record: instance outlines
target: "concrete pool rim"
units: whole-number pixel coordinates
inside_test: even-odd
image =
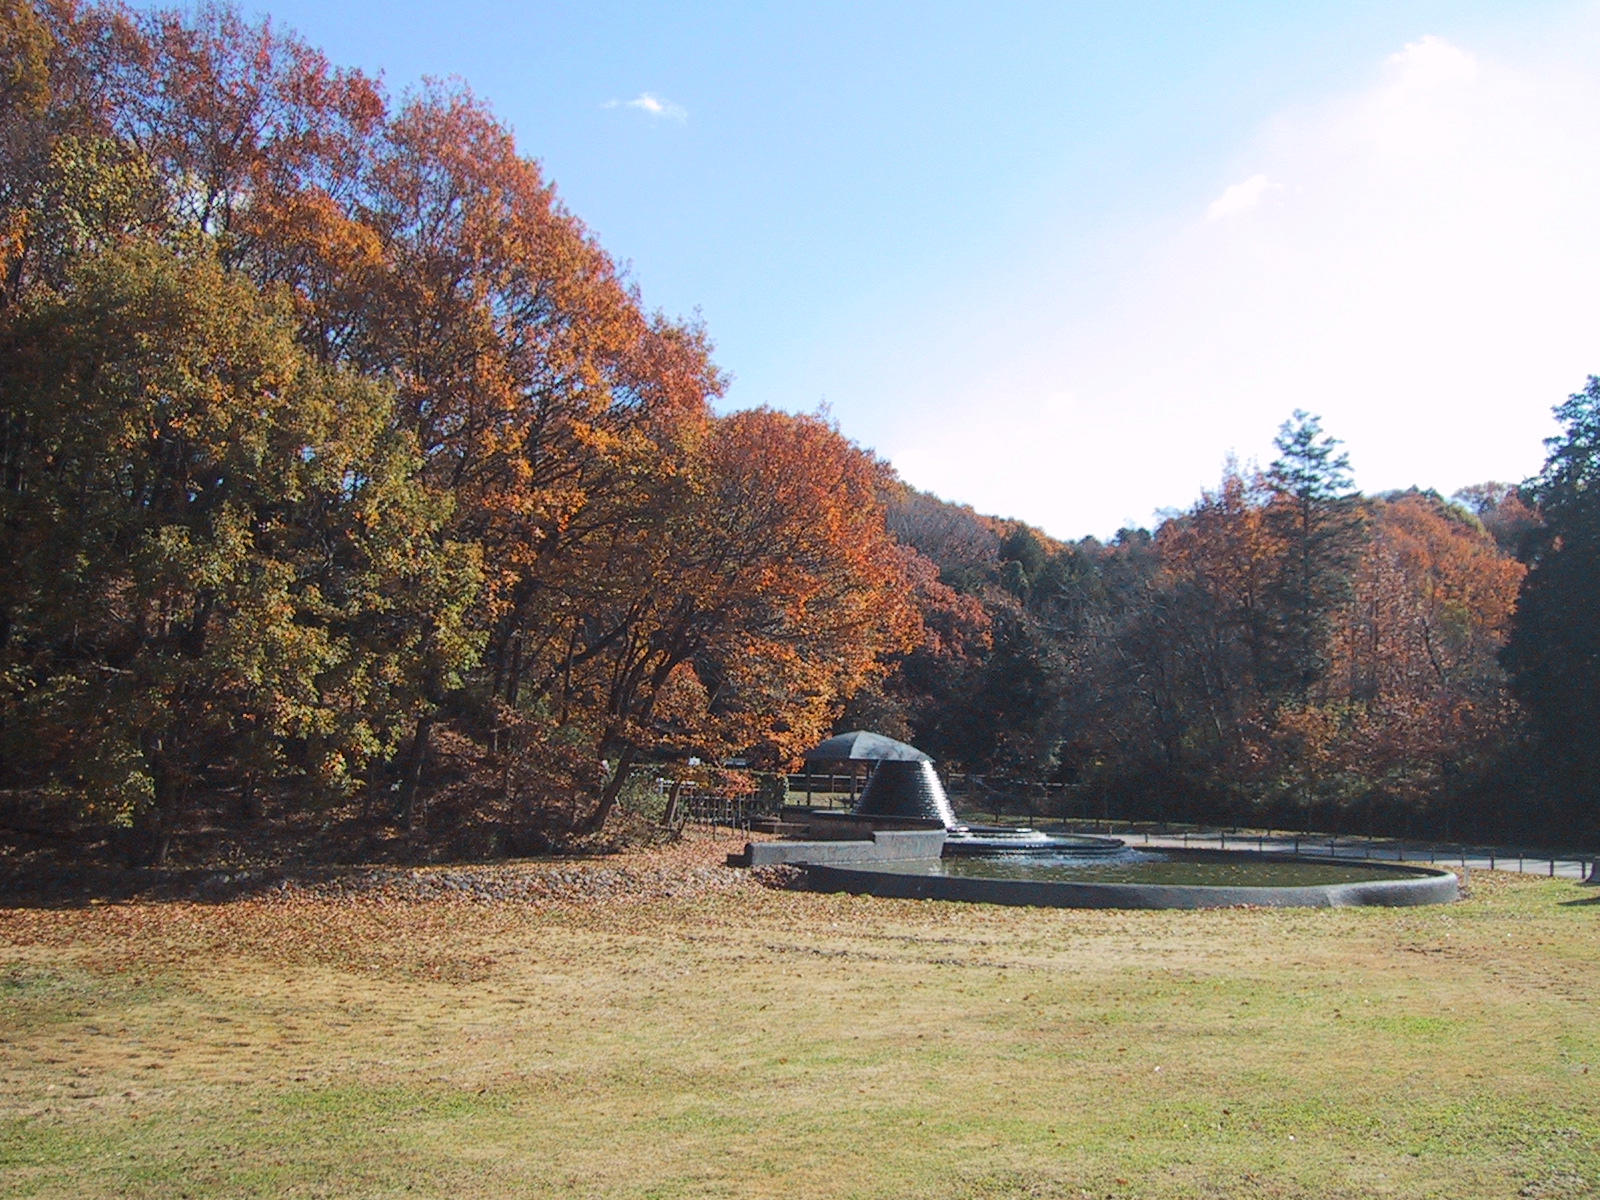
[[[1424,865],[1384,863],[1380,867],[1400,878],[1300,886],[1228,886],[1090,882],[912,874],[862,865],[803,864],[808,890],[880,896],[1040,907],[1108,909],[1191,909],[1246,906],[1285,907],[1408,906],[1454,902],[1460,895],[1458,876],[1451,870]],[[1270,854],[1253,851],[1191,850],[1184,857],[1202,861],[1327,863],[1350,869],[1360,865],[1348,859]]]

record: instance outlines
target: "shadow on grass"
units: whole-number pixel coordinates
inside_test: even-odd
[[[102,868],[69,873],[18,871],[0,876],[0,909],[69,909],[111,904],[177,902],[222,903],[251,898],[284,889],[292,875],[282,870],[261,869],[233,872],[200,869],[170,870],[132,868],[124,870]],[[327,870],[293,874],[294,882],[328,878],[338,873]]]
[[[401,853],[346,854],[341,861],[309,861],[297,855],[257,861],[250,865],[200,864],[160,867],[126,866],[101,860],[72,866],[56,861],[17,861],[0,842],[0,909],[78,909],[104,905],[186,903],[222,905],[296,891],[334,899],[398,886],[406,897],[423,900],[444,896],[497,900],[543,899],[548,891],[537,877],[520,870],[529,865],[605,860],[630,848],[625,844],[595,840],[587,844],[537,851],[491,855],[451,853],[452,847],[426,844],[400,847]],[[372,849],[370,843],[355,845],[355,851]]]
[[[202,827],[183,831],[173,861],[164,866],[140,865],[148,850],[128,832],[70,830],[60,834],[0,826],[0,909],[70,909],[106,904],[184,902],[220,905],[296,888],[364,890],[380,877],[426,867],[472,870],[498,868],[513,862],[604,858],[640,844],[638,830],[577,838],[533,824],[440,822],[420,836],[412,836],[389,820],[349,817],[320,824],[303,815],[298,819],[266,820],[253,825],[229,826],[218,820],[195,822]]]

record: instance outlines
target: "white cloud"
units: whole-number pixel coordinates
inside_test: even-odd
[[[684,107],[669,100],[644,92],[634,99],[626,101],[611,100],[601,106],[608,109],[627,108],[641,111],[653,118],[670,120],[680,123],[687,121],[688,113]]]
[[[1213,220],[1235,215],[1256,207],[1268,191],[1281,189],[1282,185],[1273,183],[1263,174],[1258,174],[1243,182],[1230,186],[1208,207],[1207,218]]]
[[[1453,83],[1470,82],[1479,75],[1479,66],[1474,56],[1436,36],[1428,35],[1415,42],[1407,44],[1401,52],[1390,57],[1389,65],[1396,70],[1402,86],[1419,90],[1429,90]]]
[[[1192,502],[1230,450],[1266,460],[1277,425],[1297,406],[1323,415],[1325,429],[1346,441],[1361,486],[1371,491],[1416,484],[1446,491],[1491,478],[1517,480],[1537,470],[1554,425],[1549,411],[1600,365],[1600,224],[1592,216],[1600,185],[1600,102],[1599,37],[1591,30],[1584,45],[1551,43],[1513,63],[1427,36],[1375,64],[1369,85],[1275,116],[1237,156],[1256,172],[1223,193],[1199,222],[1174,207],[1164,227],[1106,232],[1092,254],[1075,249],[1013,263],[981,315],[963,307],[963,334],[922,350],[923,363],[884,363],[919,384],[885,428],[919,415],[906,473],[919,485],[995,512],[1026,517],[1063,536],[1110,532],[1129,515]],[[1294,203],[1261,203],[1277,193]]]

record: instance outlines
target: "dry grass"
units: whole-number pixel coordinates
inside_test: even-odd
[[[708,841],[633,862],[617,887],[616,864],[539,869],[567,882],[534,901],[412,900],[403,888],[344,894],[283,893],[249,900],[0,911],[0,1196],[100,1197],[373,1196],[1165,1196],[1578,1196],[1600,1191],[1600,1018],[1594,996],[1600,953],[1594,888],[1475,872],[1471,898],[1451,908],[1134,913],[1026,910],[782,892],[711,866],[729,846]],[[590,870],[613,871],[602,887],[576,886]]]

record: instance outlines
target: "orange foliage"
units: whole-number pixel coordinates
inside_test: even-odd
[[[1505,730],[1513,712],[1496,656],[1504,641],[1525,566],[1501,553],[1490,536],[1473,519],[1431,497],[1410,493],[1371,504],[1371,540],[1358,570],[1347,623],[1335,641],[1333,675],[1343,677],[1343,692],[1360,705],[1361,726],[1350,740],[1351,768],[1389,781],[1391,791],[1420,793],[1438,784],[1441,773],[1458,770]]]
[[[821,735],[842,701],[921,635],[902,555],[887,532],[878,495],[886,470],[821,420],[757,411],[714,420],[709,403],[724,386],[703,329],[643,312],[637,293],[501,124],[465,88],[430,84],[394,106],[368,76],[336,68],[301,40],[217,6],[188,13],[63,5],[49,10],[49,27],[83,69],[82,131],[111,139],[156,182],[149,235],[218,260],[225,269],[293,300],[298,340],[327,365],[381,383],[402,441],[416,444],[419,479],[449,517],[440,535],[482,557],[484,583],[467,620],[484,652],[482,671],[463,681],[439,667],[422,689],[433,708],[419,719],[403,768],[409,797],[426,761],[430,730],[445,708],[482,714],[496,746],[558,745],[595,766],[653,748],[725,751],[763,741],[778,755]],[[8,263],[24,252],[28,211],[0,208],[0,249]]]
[[[691,536],[701,543],[677,560],[693,566],[677,587],[696,597],[697,607],[724,627],[715,644],[726,683],[740,699],[742,738],[757,731],[750,718],[774,705],[780,718],[761,731],[784,757],[824,734],[842,699],[882,671],[884,656],[911,648],[922,636],[921,620],[906,591],[902,555],[886,530],[879,496],[885,468],[818,418],[755,410],[717,420],[708,447],[709,482]]]
[[[1200,501],[1180,519],[1166,522],[1158,531],[1157,544],[1163,567],[1171,578],[1201,592],[1219,620],[1244,627],[1252,641],[1258,638],[1268,587],[1283,547],[1266,522],[1267,494],[1260,477],[1247,478],[1230,462],[1217,492],[1204,492]]]
[[[897,545],[901,573],[920,618],[922,634],[917,648],[938,659],[964,658],[989,650],[993,644],[993,618],[978,597],[960,593],[939,580],[939,566],[909,546]]]
[[[1344,648],[1355,691],[1388,694],[1416,689],[1420,683],[1449,684],[1489,669],[1504,640],[1525,566],[1499,552],[1493,540],[1474,521],[1425,496],[1411,493],[1372,506],[1372,540],[1356,581],[1358,596]]]
[[[1270,585],[1290,551],[1273,532],[1268,492],[1230,467],[1220,489],[1162,527],[1158,536],[1165,599],[1152,609],[1173,657],[1162,704],[1180,726],[1181,745],[1211,745],[1228,778],[1263,792],[1296,798],[1294,803],[1344,803],[1378,792],[1416,804],[1439,792],[1449,778],[1486,757],[1515,719],[1497,660],[1525,568],[1502,551],[1476,518],[1430,495],[1411,493],[1366,502],[1366,529],[1350,572],[1349,591],[1330,617],[1323,676],[1306,695],[1280,695],[1263,665],[1263,650],[1281,621]]]

